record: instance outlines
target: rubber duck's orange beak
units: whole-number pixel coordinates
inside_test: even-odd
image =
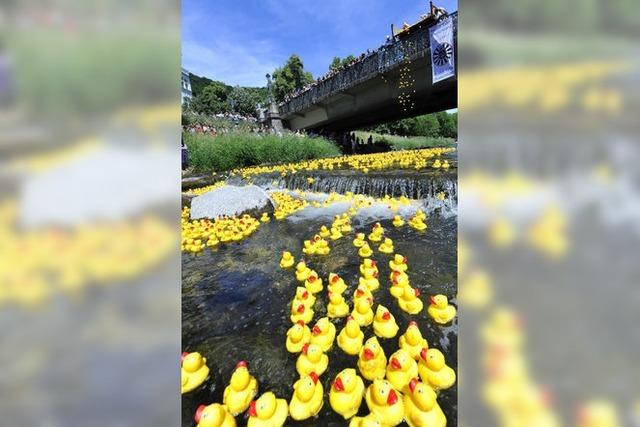
[[[418,383],[418,379],[417,378],[413,378],[410,382],[409,385],[409,389],[410,387],[411,392],[414,392],[415,388]]]
[[[403,263],[407,263],[408,260],[406,256],[404,256],[403,259]]]
[[[374,358],[374,354],[373,351],[367,348],[365,349],[364,350],[363,355],[365,360],[370,360]]]
[[[305,299],[308,297],[308,291],[304,291],[302,295],[302,298]]]
[[[315,383],[313,384],[317,384],[319,378],[317,374],[315,372],[311,372],[309,375],[312,380]]]
[[[421,294],[419,290],[420,289],[415,288],[414,291],[416,297],[419,297]]]
[[[379,277],[378,276],[378,271],[374,271],[373,276],[375,278]]]
[[[308,281],[311,283],[315,282],[316,278],[315,276],[309,276]]]
[[[298,320],[296,323],[299,325],[303,327],[305,326],[305,322],[302,320]]]
[[[321,333],[322,331],[320,327],[316,325],[314,325],[314,327],[312,329],[312,333],[315,335],[317,335]]]
[[[344,386],[339,376],[335,381],[333,385],[333,388],[337,391],[342,392],[340,391],[344,391]]]
[[[398,397],[396,393],[393,389],[391,389],[388,396],[387,401],[387,403],[389,406],[393,405],[398,401]]]
[[[412,321],[409,322],[409,326],[413,326],[417,327],[418,326],[417,322],[412,320]]]
[[[339,280],[339,276],[338,275],[334,275],[332,278],[331,282],[334,283],[335,283]]]
[[[435,298],[432,296],[430,296],[429,299],[430,303],[435,305],[436,303]]]
[[[398,360],[397,358],[393,357],[390,362],[391,362],[391,365],[394,369],[399,370],[403,367],[402,366]]]
[[[199,423],[203,412],[206,407],[205,405],[199,405],[195,413],[194,420],[195,418],[196,423]]]
[[[256,401],[251,401],[248,412],[248,415],[251,417],[256,417],[257,415],[256,405]]]
[[[307,355],[309,345],[308,343],[306,344],[302,347],[302,353],[306,355]]]
[[[356,290],[356,294],[357,296],[361,296],[365,293],[360,289],[359,288]]]
[[[426,347],[425,347],[421,350],[420,355],[420,357],[424,360],[426,361],[426,356],[428,348]]]
[[[181,362],[181,364],[184,360],[189,354],[189,352],[183,352],[181,355],[181,359],[180,357]]]
[[[242,367],[247,368],[248,366],[247,362],[242,360],[238,362],[236,366],[236,369],[238,369]]]
[[[385,320],[385,321],[390,319],[391,317],[390,313],[389,312],[385,312],[382,316],[382,319]]]

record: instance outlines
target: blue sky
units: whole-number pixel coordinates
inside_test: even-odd
[[[296,53],[302,58],[306,69],[312,72],[315,77],[325,73],[333,57],[359,53],[379,47],[390,32],[390,24],[400,26],[404,22],[413,23],[428,10],[428,1],[418,0],[182,0],[182,66],[195,74],[234,85],[249,86],[265,86],[265,73],[272,73],[275,68],[283,64],[291,54]],[[440,0],[435,3],[449,11],[457,10],[457,0]]]

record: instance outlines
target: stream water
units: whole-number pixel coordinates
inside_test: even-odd
[[[312,237],[322,225],[330,225],[334,215],[347,211],[349,202],[340,202],[325,208],[308,207],[282,220],[262,224],[252,236],[238,243],[225,244],[197,255],[183,254],[182,303],[183,351],[198,351],[207,358],[212,373],[203,387],[182,397],[183,426],[194,426],[193,415],[198,405],[222,401],[222,394],[238,360],[247,360],[252,374],[259,380],[259,392],[272,391],[279,397],[290,401],[293,383],[299,378],[295,368],[297,355],[288,353],[285,347],[286,330],[290,327],[289,310],[297,282],[291,269],[283,270],[278,266],[282,251],[290,251],[299,259],[303,240]],[[379,221],[395,244],[395,251],[408,257],[410,285],[419,288],[425,302],[427,295],[442,293],[455,305],[457,260],[457,182],[455,170],[432,173],[390,171],[365,176],[344,171],[313,174],[315,181],[310,185],[304,176],[276,180],[273,176],[254,177],[253,182],[265,188],[279,188],[361,193],[378,197],[403,195],[414,199],[410,206],[402,206],[398,212],[392,212],[384,202],[360,210],[352,219],[353,232],[336,241],[330,241],[330,256],[305,256],[307,264],[318,272],[325,282],[329,272],[337,272],[349,286],[344,296],[352,309],[350,298],[358,283],[360,259],[352,242],[356,232],[369,232],[374,222]],[[457,370],[457,320],[445,327],[435,324],[424,311],[412,316],[403,312],[388,291],[389,256],[374,250],[373,258],[378,262],[381,287],[374,294],[375,304],[383,304],[393,313],[400,328],[398,335],[391,339],[379,339],[387,357],[398,349],[398,338],[405,330],[410,320],[416,320],[430,347],[439,348],[444,354],[448,365]],[[320,378],[325,390],[325,404],[318,417],[298,423],[288,418],[287,425],[346,425],[345,421],[330,408],[328,393],[335,374],[348,367],[355,367],[358,356],[348,356],[335,344],[329,352],[329,368]],[[406,225],[398,229],[391,224],[394,213],[408,219],[419,207],[428,214],[426,232],[419,232]],[[457,390],[455,386],[439,394],[438,401],[446,415],[450,426],[457,425]],[[326,291],[317,295],[314,321],[326,315]],[[338,333],[345,324],[345,318],[333,320]],[[374,334],[370,326],[363,329],[365,340]],[[369,412],[364,399],[358,414],[364,415]],[[446,198],[440,201],[435,195],[445,191]],[[245,425],[245,419],[238,415],[238,425]]]

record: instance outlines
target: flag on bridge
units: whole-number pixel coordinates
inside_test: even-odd
[[[446,79],[455,75],[454,51],[453,30],[453,24],[451,19],[447,18],[429,29],[430,39],[430,44],[432,71],[432,80],[433,84]]]

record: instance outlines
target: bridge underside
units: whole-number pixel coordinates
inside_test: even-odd
[[[457,76],[432,85],[430,57],[428,55],[404,66],[397,67],[384,75],[379,75],[345,91],[336,93],[305,110],[282,116],[292,130],[304,129],[309,130],[348,131],[384,122],[450,109],[457,107]],[[409,104],[414,103],[414,108],[405,108],[399,101],[398,97],[407,91],[411,93]],[[400,87],[401,81],[410,84],[402,90]]]

